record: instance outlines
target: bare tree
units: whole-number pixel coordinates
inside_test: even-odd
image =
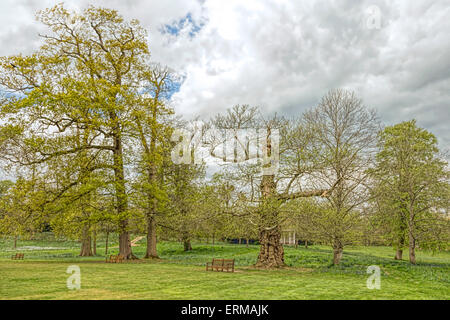
[[[314,133],[313,137],[315,144],[320,150],[316,154],[320,162],[326,164],[322,169],[314,172],[314,181],[318,181],[334,189],[323,205],[322,216],[326,215],[327,219],[322,219],[320,214],[315,221],[315,225],[320,235],[333,247],[334,255],[333,264],[339,264],[342,256],[344,246],[355,239],[351,235],[356,228],[364,205],[370,197],[370,193],[367,184],[369,177],[368,169],[373,165],[376,148],[377,136],[380,126],[375,111],[366,109],[361,100],[357,98],[354,92],[343,90],[331,90],[316,108],[306,113],[304,117],[306,125]]]

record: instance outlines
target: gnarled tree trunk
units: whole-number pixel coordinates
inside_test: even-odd
[[[285,266],[284,259],[284,249],[281,243],[281,229],[279,226],[271,230],[266,230],[264,229],[260,231],[259,239],[260,243],[260,251],[256,265],[257,267],[272,268],[282,267]]]
[[[257,267],[270,268],[275,268],[285,266],[284,259],[284,250],[281,241],[281,227],[278,223],[277,212],[277,207],[272,205],[271,201],[275,201],[276,193],[276,185],[274,175],[263,175],[261,183],[261,191],[264,201],[262,206],[267,205],[267,208],[262,208],[263,216],[261,220],[263,224],[260,228],[259,235],[260,247],[260,251],[256,265]],[[264,224],[268,222],[277,225],[267,228]],[[268,148],[270,151],[270,143],[268,143]]]

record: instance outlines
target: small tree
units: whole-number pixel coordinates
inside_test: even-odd
[[[18,236],[25,236],[37,231],[42,224],[47,222],[46,217],[43,213],[42,209],[46,196],[42,186],[38,186],[37,180],[33,179],[27,180],[19,177],[16,182],[8,188],[8,191],[3,193],[3,195],[0,199],[0,233],[10,235],[14,237],[14,249],[16,248],[16,244]]]

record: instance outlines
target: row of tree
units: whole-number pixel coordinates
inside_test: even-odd
[[[16,236],[31,234],[49,225],[55,233],[81,240],[81,255],[94,255],[96,234],[117,232],[119,236],[119,252],[128,259],[134,259],[130,238],[130,232],[147,234],[147,258],[157,258],[157,238],[172,237],[183,241],[185,250],[191,250],[191,240],[195,235],[207,238],[259,238],[260,251],[256,265],[263,267],[284,266],[284,252],[280,241],[283,227],[294,226],[305,240],[329,244],[334,248],[334,264],[339,263],[345,245],[376,236],[395,247],[400,260],[404,248],[409,247],[410,261],[415,264],[415,248],[449,249],[449,171],[434,136],[411,121],[382,129],[375,112],[367,109],[354,93],[343,90],[331,90],[316,107],[293,119],[276,116],[264,117],[254,106],[237,106],[208,120],[200,135],[201,146],[210,158],[223,160],[219,171],[208,175],[208,161],[177,165],[172,159],[177,145],[185,140],[173,139],[174,130],[187,125],[183,120],[175,116],[169,102],[178,85],[177,77],[172,71],[151,61],[146,32],[135,20],[127,21],[114,10],[91,7],[80,13],[67,11],[61,4],[38,13],[38,19],[50,29],[39,50],[28,56],[20,55],[0,58],[0,156],[6,169],[18,178],[13,182],[0,183],[0,233]],[[220,156],[218,150],[230,143],[230,131],[233,157]],[[188,141],[190,147],[180,153],[193,160],[199,151]],[[264,136],[240,135],[241,130],[263,129]],[[262,147],[255,153],[252,147],[255,138]]]

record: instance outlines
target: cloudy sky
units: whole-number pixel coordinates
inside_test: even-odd
[[[97,1],[74,0],[65,2],[67,8],[80,8],[93,4],[118,9],[126,18],[137,18],[149,30],[149,41],[154,60],[169,66],[183,76],[184,81],[179,91],[173,97],[173,104],[178,112],[187,116],[214,114],[236,104],[257,105],[267,112],[295,115],[315,105],[328,90],[334,88],[345,88],[355,90],[369,107],[376,108],[384,123],[390,124],[414,118],[423,126],[437,135],[444,150],[450,148],[450,0],[396,1],[364,1],[344,0],[340,1],[234,0],[119,0]],[[32,52],[39,44],[38,32],[43,30],[33,17],[36,11],[62,1],[38,0],[2,0],[0,4],[0,55],[7,55]]]

